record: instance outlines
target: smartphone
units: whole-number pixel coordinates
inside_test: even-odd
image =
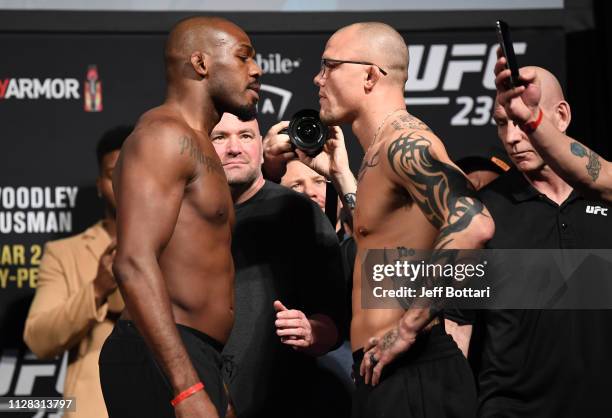
[[[513,87],[518,87],[521,83],[519,77],[519,70],[510,34],[510,29],[507,23],[499,19],[496,23],[496,28],[498,40],[503,54],[507,61],[507,68],[511,70],[510,82]]]

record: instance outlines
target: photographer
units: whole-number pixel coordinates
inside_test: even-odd
[[[339,126],[333,126],[327,127],[319,122],[308,120],[300,120],[297,113],[298,119],[294,115],[295,124],[320,124],[320,137],[315,140],[311,140],[314,148],[321,147],[318,153],[307,154],[303,149],[296,148],[295,139],[293,141],[289,138],[296,135],[280,135],[289,126],[289,122],[282,122],[272,127],[263,142],[264,162],[263,168],[266,175],[272,181],[279,182],[286,173],[288,163],[293,160],[298,159],[317,173],[332,182],[342,201],[343,207],[352,212],[355,205],[355,194],[357,187],[357,182],[350,168],[343,132]],[[307,142],[303,140],[299,142]]]
[[[333,229],[321,210],[309,199],[286,188],[264,180],[261,170],[262,158],[262,143],[257,121],[241,122],[234,116],[226,113],[212,132],[211,139],[223,165],[235,204],[236,222],[232,239],[232,251],[235,267],[235,319],[233,331],[222,353],[228,360],[224,373],[238,417],[314,417],[337,416],[331,405],[321,399],[318,392],[322,382],[314,365],[315,357],[326,353],[340,344],[339,331],[344,321],[343,292],[339,247]],[[274,135],[282,128],[281,124],[267,134]]]

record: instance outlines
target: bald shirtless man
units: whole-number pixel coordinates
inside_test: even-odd
[[[321,68],[314,81],[319,88],[321,120],[328,125],[350,124],[366,154],[356,183],[348,167],[343,139],[339,128],[334,128],[322,154],[313,159],[297,151],[301,160],[332,181],[346,204],[354,207],[354,231],[358,249],[353,281],[351,340],[357,389],[354,396],[353,413],[354,417],[474,417],[476,405],[474,381],[466,360],[450,336],[445,333],[439,313],[432,309],[363,309],[361,305],[361,262],[366,250],[402,247],[418,249],[461,249],[480,248],[494,234],[493,222],[465,176],[450,160],[440,139],[421,121],[406,111],[403,93],[407,77],[408,49],[401,35],[387,25],[380,23],[359,23],[340,29],[330,38],[323,53]],[[268,144],[268,154],[281,156],[288,151],[284,144]]]
[[[233,205],[225,174],[209,137],[224,112],[230,112],[246,120],[255,116],[261,70],[253,59],[255,52],[248,37],[242,29],[224,19],[197,17],[181,21],[170,31],[165,50],[167,97],[163,104],[145,113],[124,145],[114,176],[114,186],[117,199],[117,224],[118,246],[113,269],[127,308],[103,348],[99,362],[104,396],[110,417],[225,417],[228,401],[220,372],[221,360],[220,351],[229,336],[233,323],[233,291],[234,271],[230,248],[231,230],[234,219]]]
[[[546,115],[542,110],[547,104],[542,99],[547,97],[541,93],[545,88],[544,84],[551,86],[559,83],[554,76],[547,71],[536,71],[536,67],[527,67],[520,69],[521,86],[513,88],[509,85],[510,71],[506,67],[506,60],[498,49],[498,60],[494,68],[496,78],[497,94],[497,102],[503,106],[510,120],[516,123],[528,136],[531,143],[549,166],[568,183],[588,196],[603,200],[609,203],[612,202],[612,162],[602,159],[599,155],[565,133],[558,130],[555,123],[559,115]]]

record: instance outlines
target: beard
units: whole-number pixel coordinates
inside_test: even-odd
[[[320,120],[327,126],[331,126],[345,124],[351,124],[355,117],[352,113],[340,114],[336,111],[335,113],[328,109],[325,111],[320,110],[319,115]]]
[[[215,107],[219,112],[219,114],[228,113],[235,115],[241,121],[246,122],[254,119],[257,115],[257,101],[246,103],[239,103],[237,98],[246,93],[244,92],[238,93],[224,82],[210,86]]]
[[[261,171],[257,169],[253,169],[244,173],[236,173],[226,172],[227,181],[230,188],[247,188],[261,175]]]
[[[243,122],[247,122],[252,120],[256,118],[258,112],[256,104],[247,105],[236,107],[232,109],[227,111],[227,112],[232,114],[236,116],[239,120]]]

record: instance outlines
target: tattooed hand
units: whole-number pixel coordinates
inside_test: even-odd
[[[379,338],[377,337],[370,338],[366,347],[364,347],[364,356],[360,368],[360,375],[364,377],[365,385],[371,382],[372,386],[376,386],[379,382],[382,371],[385,366],[393,361],[400,355],[408,350],[416,340],[416,332],[408,332],[404,327],[396,326]]]

